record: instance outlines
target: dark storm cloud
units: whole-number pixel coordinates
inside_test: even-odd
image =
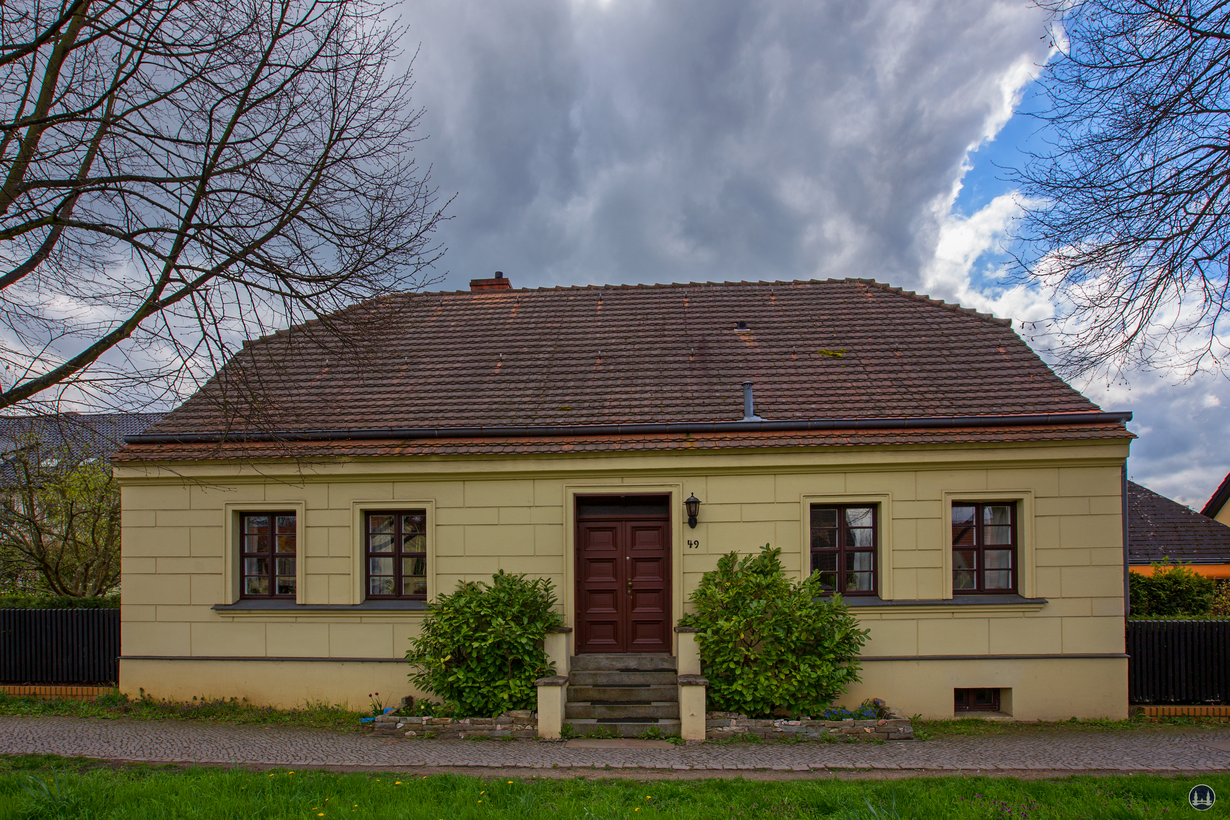
[[[676,2],[522,0],[460,3],[429,0],[403,5],[404,19],[422,45],[416,66],[416,102],[426,107],[421,158],[434,164],[434,178],[444,192],[458,193],[447,228],[449,287],[464,287],[467,278],[503,268],[518,286],[566,284],[860,275],[913,287],[934,248],[939,223],[934,204],[951,190],[968,150],[1004,108],[1003,80],[1013,65],[1045,58],[1040,15],[1026,3],[952,2]]]

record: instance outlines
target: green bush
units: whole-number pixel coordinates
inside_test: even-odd
[[[478,582],[462,582],[452,594],[438,596],[406,656],[419,669],[409,676],[415,684],[444,700],[454,714],[475,717],[497,716],[510,709],[532,709],[536,707],[535,679],[554,673],[542,644],[548,630],[564,625],[562,617],[555,611],[556,599],[551,581],[500,572],[492,577],[491,586]]]
[[[1173,564],[1166,562],[1152,564],[1153,576],[1146,576],[1136,572],[1129,572],[1129,595],[1131,616],[1162,616],[1203,615],[1210,612],[1216,585],[1213,580],[1197,573],[1182,564]]]
[[[820,714],[859,677],[858,655],[868,631],[858,629],[857,622],[839,596],[823,600],[818,574],[795,584],[786,577],[780,559],[780,550],[766,546],[758,554],[741,558],[734,552],[720,558],[716,570],[706,573],[690,599],[695,611],[681,619],[680,625],[696,628],[703,672],[709,681],[707,698],[712,710],[737,712],[754,717]]]
[[[116,608],[120,607],[120,599],[118,595],[98,597],[48,596],[23,595],[1,595],[0,600],[0,609],[73,609]]]

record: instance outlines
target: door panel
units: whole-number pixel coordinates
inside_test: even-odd
[[[670,652],[670,520],[616,519],[605,509],[603,521],[578,521],[577,558],[577,652]]]

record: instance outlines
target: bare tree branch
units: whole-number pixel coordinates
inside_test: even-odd
[[[410,74],[398,69],[401,28],[381,22],[387,9],[363,0],[70,0],[49,6],[34,0],[0,4],[0,366],[0,409],[54,401],[68,387],[119,405],[189,392],[233,354],[239,342],[264,330],[326,317],[355,302],[423,286],[444,249],[432,238],[446,207],[412,158],[420,112],[410,106]]]
[[[1225,316],[1230,275],[1230,1],[1206,0],[1038,0],[1054,14],[1057,42],[1070,44],[1047,68],[1041,80],[1052,105],[1042,116],[1054,136],[1049,149],[1033,155],[1015,175],[1027,210],[1016,237],[1020,242],[1018,274],[1052,289],[1061,308],[1055,324],[1060,368],[1072,375],[1137,366],[1175,368],[1187,372],[1222,368],[1226,360]]]

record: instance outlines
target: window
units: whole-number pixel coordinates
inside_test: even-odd
[[[427,600],[426,514],[424,510],[389,512],[370,512],[366,514],[365,554],[368,598]]]
[[[986,503],[954,502],[952,506],[953,593],[1010,593],[1017,589],[1017,534],[1016,505],[1011,503]]]
[[[967,688],[954,690],[954,712],[998,712],[1000,708],[1000,690],[996,688]]]
[[[811,571],[820,573],[822,587],[825,591],[853,595],[871,595],[876,593],[876,560],[877,534],[875,506],[846,506],[812,505],[811,510]]]
[[[240,590],[242,598],[296,598],[296,514],[284,512],[242,513],[240,524],[242,577]]]

